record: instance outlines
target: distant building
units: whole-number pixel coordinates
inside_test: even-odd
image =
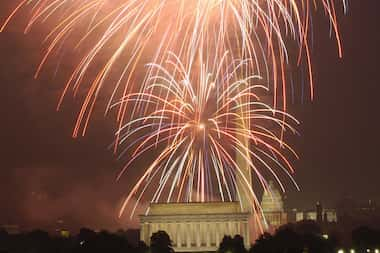
[[[338,221],[337,211],[334,209],[325,209],[324,212],[324,221],[326,222],[333,223],[337,223]]]
[[[70,231],[66,230],[61,230],[60,232],[60,236],[64,238],[69,238],[71,236]]]
[[[363,200],[358,202],[352,199],[353,198],[345,197],[338,205],[338,216],[339,222],[343,224],[348,227],[353,227],[357,224],[365,225],[369,226],[378,227],[380,228],[380,211],[376,203],[372,200]]]
[[[318,219],[317,218],[317,212],[315,211],[298,211],[296,214],[296,222],[304,220],[311,220],[315,221],[319,223]],[[337,222],[337,215],[336,210],[332,209],[327,209],[323,210],[323,215],[322,222],[326,222],[330,223]]]
[[[261,204],[265,219],[263,223],[267,225],[268,232],[274,230],[280,226],[288,223],[287,214],[284,210],[284,204],[282,196],[278,189],[275,186],[273,181],[270,181],[269,184],[268,189],[264,191],[262,198]]]
[[[0,230],[4,230],[9,234],[18,234],[22,231],[21,230],[19,225],[7,224],[6,225],[2,225],[0,226]]]
[[[311,220],[317,222],[318,224],[327,223],[337,223],[338,221],[337,213],[335,209],[324,209],[320,203],[318,202],[315,210],[306,210],[300,211],[296,209],[295,209],[291,212],[295,213],[295,220],[293,221],[297,222],[305,220]]]
[[[322,207],[321,203],[317,202],[315,209],[305,210],[293,209],[289,210],[285,210],[284,205],[284,201],[282,195],[275,185],[274,182],[270,181],[268,188],[263,194],[261,204],[265,219],[263,223],[267,225],[267,229],[269,232],[273,232],[282,225],[293,222],[298,222],[306,220],[316,221],[319,224],[333,223],[337,223],[338,221],[337,211],[334,209],[327,209]]]

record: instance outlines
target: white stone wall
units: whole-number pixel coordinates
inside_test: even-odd
[[[173,246],[176,252],[191,252],[214,251],[218,248],[221,241],[225,235],[234,236],[238,234],[244,237],[246,246],[249,247],[249,235],[248,214],[238,213],[236,214],[224,214],[188,215],[173,215],[167,216],[161,215],[141,216],[141,224],[140,239],[149,245],[151,235],[157,231],[162,230],[168,233],[172,241]]]

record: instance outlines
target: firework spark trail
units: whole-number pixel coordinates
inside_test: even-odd
[[[141,199],[153,187],[152,202],[210,201],[216,196],[222,201],[241,200],[242,194],[248,196],[258,224],[261,224],[262,211],[257,197],[236,156],[242,159],[264,190],[268,190],[267,175],[275,179],[284,192],[283,176],[287,177],[298,187],[292,176],[294,170],[289,155],[298,158],[296,153],[284,140],[285,132],[297,133],[294,127],[299,122],[287,112],[287,67],[290,63],[292,55],[288,52],[289,44],[296,45],[298,50],[295,60],[299,65],[306,61],[310,86],[310,97],[313,98],[313,71],[310,42],[313,10],[321,8],[330,21],[331,35],[336,38],[339,57],[343,55],[334,0],[69,0],[22,0],[5,21],[0,32],[4,30],[16,14],[26,7],[30,7],[30,18],[25,28],[25,33],[30,32],[33,26],[42,23],[51,29],[44,40],[45,52],[35,74],[36,79],[48,61],[66,45],[74,52],[79,54],[79,60],[66,83],[58,104],[58,109],[71,89],[75,97],[83,89],[86,93],[74,129],[73,136],[84,135],[98,98],[103,90],[111,91],[105,111],[116,110],[118,127],[114,143],[115,153],[120,145],[123,149],[119,156],[132,156],[117,178],[122,176],[130,166],[148,152],[161,151],[142,174],[126,198],[120,211],[121,216],[134,196],[137,200],[131,211],[132,217]],[[341,0],[344,13],[348,10],[347,0]],[[267,95],[272,96],[271,102],[262,99]],[[243,189],[236,186],[242,181]]]
[[[144,53],[156,44],[156,52],[150,62],[164,63],[167,51],[173,51],[182,62],[190,59],[194,62],[198,57],[197,50],[204,41],[214,41],[214,46],[218,47],[216,61],[220,61],[226,51],[241,59],[249,58],[254,59],[244,72],[249,68],[264,78],[273,95],[274,108],[287,109],[286,84],[287,80],[286,69],[289,59],[286,38],[292,38],[299,48],[298,63],[305,56],[308,67],[311,99],[313,95],[313,70],[309,42],[312,10],[321,7],[330,21],[332,31],[335,35],[340,57],[342,52],[334,0],[157,0],[73,0],[23,0],[5,21],[0,31],[3,31],[15,15],[23,8],[31,6],[31,17],[24,31],[29,32],[37,23],[48,23],[53,25],[45,40],[48,46],[36,74],[36,78],[48,60],[61,45],[67,41],[76,41],[75,51],[81,49],[85,52],[66,84],[58,106],[63,102],[63,98],[71,88],[75,95],[85,81],[90,84],[87,95],[84,99],[73,135],[85,134],[87,126],[97,98],[111,76],[115,75],[115,64],[123,66],[117,82],[113,83],[111,89],[114,89],[108,105],[137,90],[144,90],[151,77],[157,74],[153,71],[147,71],[145,81],[138,85],[134,84],[143,60]],[[99,55],[108,54],[107,59],[100,62],[103,66],[94,78],[90,73],[90,68],[99,62]],[[121,127],[125,119],[127,104],[120,103],[117,117]],[[348,7],[347,0],[341,0],[345,12]]]
[[[261,172],[266,169],[285,191],[280,175],[287,175],[298,189],[292,175],[294,170],[286,154],[292,154],[295,158],[299,158],[294,150],[281,139],[281,132],[288,130],[296,134],[293,124],[298,124],[297,120],[286,112],[273,108],[260,100],[260,95],[268,91],[268,87],[258,84],[262,78],[256,75],[250,75],[241,79],[239,70],[250,64],[252,60],[232,60],[230,55],[217,65],[209,57],[200,58],[198,63],[194,65],[191,60],[183,64],[173,53],[163,65],[149,63],[149,68],[157,68],[157,75],[152,77],[150,82],[142,92],[129,94],[112,107],[118,107],[118,103],[139,101],[139,107],[144,108],[145,113],[132,115],[133,120],[126,122],[116,135],[120,135],[119,145],[126,147],[125,153],[132,153],[131,159],[120,173],[119,179],[133,163],[146,153],[157,149],[161,151],[136,183],[123,204],[120,214],[121,216],[133,196],[138,200],[131,213],[131,218],[138,203],[149,188],[155,189],[151,202],[167,201],[204,202],[214,199],[212,189],[217,189],[218,200],[231,202],[243,194],[248,194],[255,212],[261,212],[259,202],[240,165],[235,160],[236,152],[241,155],[265,190],[269,184]],[[244,192],[238,192],[233,196],[234,189],[237,189],[237,179],[244,182]],[[252,145],[247,146],[241,138],[248,140]],[[204,55],[201,49],[198,55]],[[151,184],[152,180],[159,184]],[[169,70],[177,68],[176,72]],[[248,129],[246,122],[250,122]],[[189,69],[189,64],[194,66]]]

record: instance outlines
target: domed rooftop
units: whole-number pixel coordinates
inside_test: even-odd
[[[261,205],[264,213],[275,212],[283,212],[284,210],[284,206],[282,196],[280,192],[276,187],[273,181],[269,181],[269,185],[267,190],[264,191],[262,198]]]

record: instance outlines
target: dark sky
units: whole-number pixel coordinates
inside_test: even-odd
[[[20,15],[5,33],[0,34],[0,82],[1,86],[0,99],[1,124],[0,129],[0,223],[24,224],[30,226],[45,226],[60,217],[77,226],[105,227],[111,229],[130,223],[127,219],[116,218],[121,199],[130,188],[133,178],[127,177],[116,183],[115,176],[122,165],[107,148],[112,138],[112,128],[108,119],[96,118],[85,137],[75,140],[71,137],[79,102],[68,97],[61,112],[56,112],[55,107],[62,89],[63,82],[60,72],[53,78],[54,68],[47,70],[37,81],[32,78],[41,55],[41,48],[38,30],[24,36],[20,27],[26,21]],[[338,59],[335,42],[329,38],[327,23],[316,22],[314,55],[316,90],[315,101],[294,105],[291,110],[302,122],[300,128],[301,136],[295,142],[302,159],[296,163],[297,172],[296,178],[302,189],[300,193],[290,189],[288,193],[288,207],[312,207],[317,200],[332,208],[344,196],[350,196],[358,200],[365,199],[380,200],[378,155],[379,145],[379,95],[380,89],[379,60],[379,49],[380,41],[378,11],[380,3],[374,0],[351,0],[349,15],[339,18],[344,46],[344,59]],[[4,19],[13,1],[0,1],[0,18]]]

